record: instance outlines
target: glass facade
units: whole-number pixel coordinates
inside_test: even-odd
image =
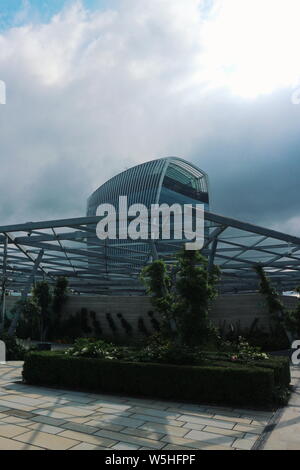
[[[186,204],[204,204],[206,211],[209,207],[209,195],[207,175],[197,167],[182,159],[175,157],[169,157],[144,163],[129,169],[112,178],[96,190],[90,197],[87,204],[87,216],[96,216],[99,205],[107,203],[112,204],[117,209],[119,205],[119,196],[128,196],[128,206],[139,203],[150,209],[152,204],[161,204],[165,203],[170,206],[176,203],[181,205]],[[141,240],[107,240],[99,245],[99,240],[91,238],[88,243],[89,251],[101,252],[105,258],[108,277],[121,272],[123,268],[125,272],[131,271],[132,275],[138,277],[141,267],[148,262],[154,256],[159,256],[160,252],[164,254],[177,252],[181,245],[173,241],[172,244],[164,243],[159,240],[154,242]],[[89,259],[91,263],[95,263],[92,255]]]
[[[176,157],[169,157],[162,159],[155,160],[131,168],[119,174],[112,178],[100,187],[92,194],[88,200],[87,209],[87,216],[92,216],[96,215],[97,209],[100,204],[109,203],[118,206],[119,196],[128,196],[128,206],[137,203],[143,204],[149,209],[151,204],[160,203],[165,203],[170,204],[175,203],[186,204],[190,203],[199,204],[204,203],[207,209],[209,204],[208,179],[204,172],[193,165],[183,160]]]

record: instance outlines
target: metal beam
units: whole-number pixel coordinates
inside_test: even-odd
[[[2,280],[1,304],[1,314],[0,331],[4,330],[5,319],[6,303],[6,286],[7,280],[6,276],[7,272],[7,256],[8,242],[8,238],[6,235],[4,241],[3,259]]]
[[[43,257],[44,252],[42,249],[36,259],[28,280],[22,292],[22,300],[26,299],[29,292],[34,281],[34,279],[38,269]],[[21,312],[18,308],[15,313],[14,317],[12,321],[8,332],[9,336],[13,336],[15,332],[20,316]]]

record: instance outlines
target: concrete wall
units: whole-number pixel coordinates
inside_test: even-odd
[[[86,296],[70,296],[64,310],[64,315],[67,316],[74,314],[82,308],[95,312],[105,335],[111,336],[112,332],[106,318],[106,314],[110,313],[114,321],[118,328],[118,333],[121,338],[125,332],[117,315],[121,313],[131,325],[135,333],[138,334],[138,318],[143,317],[146,328],[150,331],[153,331],[150,318],[148,312],[154,310],[148,297]],[[227,329],[232,324],[236,325],[238,322],[241,327],[249,327],[255,318],[259,318],[259,325],[268,329],[269,319],[268,311],[264,297],[259,294],[253,294],[237,295],[220,295],[213,303],[211,308],[210,317],[217,327],[226,325]],[[297,305],[298,299],[293,297],[282,296],[282,301],[288,309],[293,309]],[[7,310],[9,311],[19,298],[17,297],[7,297]],[[159,321],[159,314],[154,315]]]

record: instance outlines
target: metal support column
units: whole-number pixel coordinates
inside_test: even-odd
[[[1,332],[4,328],[5,319],[6,303],[6,286],[7,280],[6,275],[7,261],[7,257],[8,239],[6,235],[4,239],[3,260],[3,272],[2,283],[1,304],[1,315],[0,330]]]
[[[34,263],[34,265],[31,272],[26,285],[23,290],[21,296],[23,301],[26,299],[33,283],[36,274],[43,257],[44,253],[44,250],[41,250],[38,255]],[[15,332],[20,316],[21,311],[18,308],[17,310],[11,324],[8,332],[9,336],[13,336]]]

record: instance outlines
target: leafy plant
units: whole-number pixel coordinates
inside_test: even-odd
[[[74,346],[66,351],[66,355],[94,358],[92,357],[104,358],[114,360],[123,360],[133,362],[154,362],[174,364],[189,364],[200,363],[202,359],[202,353],[199,349],[186,347],[186,346],[181,347],[170,341],[166,341],[160,335],[155,335],[149,339],[147,344],[140,348],[119,346],[100,340],[81,338],[76,340]]]
[[[105,359],[119,359],[122,355],[120,349],[116,346],[110,343],[100,340],[95,341],[94,339],[80,338],[75,341],[74,346],[68,349],[65,353],[67,355],[76,357],[76,356],[93,358],[94,357]]]
[[[26,353],[26,349],[20,344],[18,340],[15,336],[11,336],[4,332],[2,332],[0,336],[0,340],[4,342],[6,347],[6,360],[9,361],[19,361],[24,360],[25,355]]]
[[[288,340],[290,340],[290,334],[286,327],[284,306],[280,299],[280,297],[278,293],[274,287],[272,287],[270,280],[266,274],[262,266],[258,265],[253,268],[258,275],[260,280],[260,292],[266,299],[271,319],[270,324],[274,326],[281,336],[285,335]]]
[[[148,314],[153,330],[158,333],[161,331],[161,327],[159,322],[155,317],[153,312],[151,311],[149,311]]]
[[[46,337],[49,339],[58,334],[61,328],[61,311],[67,299],[67,289],[68,281],[62,277],[57,277],[53,290],[47,281],[41,281],[36,283],[32,290],[32,296],[18,301],[12,311],[13,315],[13,319],[9,327],[9,335],[12,336],[17,332],[20,337],[38,339],[45,341]]]
[[[205,363],[198,365],[175,365],[151,363],[147,362],[141,363],[125,360],[115,360],[75,356],[54,352],[33,352],[26,355],[23,373],[23,377],[26,383],[38,385],[77,389],[98,393],[116,393],[120,395],[145,396],[159,399],[189,401],[198,403],[237,407],[262,407],[266,409],[273,408],[278,405],[279,393],[281,401],[289,383],[289,363],[288,358],[278,358],[278,360],[258,361],[251,363],[228,362],[224,364]],[[107,358],[107,347],[103,354]]]
[[[45,342],[45,340],[49,325],[49,320],[51,313],[50,309],[52,298],[50,287],[48,281],[39,281],[34,287],[32,292],[33,294],[33,298],[40,310],[40,340]]]
[[[62,310],[68,298],[67,292],[68,284],[68,280],[64,277],[61,276],[57,278],[53,291],[52,298],[52,302],[51,311],[52,309],[51,322],[52,326],[55,330],[60,328]]]
[[[219,270],[215,267],[209,272],[207,259],[198,252],[184,250],[178,254],[176,265],[170,268],[161,260],[157,260],[143,269],[141,278],[145,285],[147,292],[151,297],[152,304],[161,315],[162,321],[162,332],[165,338],[169,338],[180,344],[189,346],[203,344],[216,333],[209,321],[208,316],[210,301],[216,297],[217,293],[215,286],[219,276]]]
[[[200,364],[203,358],[203,354],[199,348],[191,347],[184,345],[180,345],[172,341],[164,339],[160,334],[151,336],[146,346],[138,350],[132,352],[130,359],[136,362],[147,362],[173,364]]]
[[[242,338],[239,338],[239,342],[237,343],[236,350],[236,354],[231,357],[231,360],[242,360],[246,362],[250,361],[261,360],[265,360],[269,358],[269,357],[266,353],[262,352],[261,351],[259,347],[254,347],[249,345],[249,343]]]
[[[253,268],[258,275],[260,280],[260,293],[265,296],[268,306],[270,314],[275,314],[278,316],[284,316],[284,306],[281,301],[278,293],[275,288],[272,287],[269,279],[264,270],[262,266],[258,265]]]
[[[26,299],[22,299],[17,302],[11,311],[13,316],[18,315],[18,321],[16,331],[16,336],[23,339],[32,338],[40,338],[40,311],[36,303],[32,300],[31,296]]]

